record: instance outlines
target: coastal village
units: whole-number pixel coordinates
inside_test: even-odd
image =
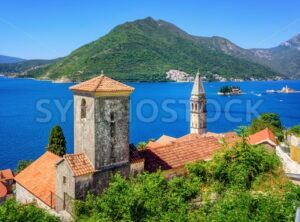
[[[74,95],[74,153],[65,155],[61,157],[49,151],[46,152],[22,171],[16,175],[9,169],[0,170],[0,205],[7,199],[14,198],[19,202],[26,205],[32,203],[41,208],[45,209],[52,214],[65,218],[70,218],[72,213],[72,204],[74,200],[83,200],[89,192],[97,195],[106,189],[112,176],[117,173],[127,178],[131,175],[162,170],[166,178],[172,178],[186,174],[186,164],[198,161],[210,161],[213,155],[225,146],[231,147],[236,143],[244,139],[235,132],[216,133],[207,131],[206,114],[207,116],[206,106],[207,100],[204,87],[199,73],[197,73],[194,81],[190,99],[190,132],[178,138],[167,135],[162,135],[157,140],[149,141],[144,149],[138,149],[129,142],[129,129],[130,95],[135,89],[102,74],[94,78],[70,87]],[[300,138],[296,135],[289,135],[283,142],[279,142],[271,129],[266,128],[247,137],[246,142],[252,145],[262,145],[270,152],[276,153],[282,161],[286,175],[297,184],[300,179]],[[285,152],[286,145],[291,152]]]

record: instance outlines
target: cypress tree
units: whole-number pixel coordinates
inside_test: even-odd
[[[62,156],[66,154],[66,143],[65,136],[64,136],[62,128],[58,125],[55,125],[51,130],[48,141],[48,145],[47,150],[57,155]]]

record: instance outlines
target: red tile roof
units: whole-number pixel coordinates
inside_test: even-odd
[[[242,140],[242,138],[238,136],[235,132],[226,132],[228,133],[224,133],[223,136],[223,137],[225,141],[228,145],[230,147],[231,147],[237,142],[241,142]]]
[[[156,143],[163,144],[167,144],[176,140],[178,139],[170,136],[164,135],[163,134],[160,138],[155,141]]]
[[[201,139],[206,137],[206,134],[201,134],[192,133],[188,134],[177,139],[176,142],[192,141],[195,140]]]
[[[183,136],[176,140],[176,142],[185,141],[191,140],[198,139],[206,137],[213,137],[221,141],[223,138],[229,145],[229,146],[234,144],[236,142],[240,141],[241,139],[235,132],[219,133],[221,134],[210,132],[208,132],[204,134],[188,134],[184,136]]]
[[[181,167],[188,163],[200,160],[210,159],[213,153],[221,148],[221,145],[216,137],[205,137],[200,135],[194,134],[190,134],[166,145],[163,145],[159,147],[154,147],[148,148],[144,151],[142,151],[142,154],[146,160],[145,165],[145,169],[151,172],[155,171],[160,168],[164,170]]]
[[[72,171],[74,176],[79,176],[89,174],[95,172],[95,170],[92,164],[86,155],[82,153],[78,153],[80,154],[68,154],[64,156],[65,161],[66,160]]]
[[[15,181],[19,184],[42,201],[49,206],[51,206],[51,192],[55,193],[56,169],[56,163],[62,159],[62,158],[48,151],[40,157],[17,175],[16,174]]]
[[[11,170],[12,169],[6,169],[4,170],[0,170],[0,181],[11,180],[9,179],[14,179],[14,176]]]
[[[8,191],[7,190],[6,186],[1,182],[0,183],[0,198],[2,198],[6,196]]]
[[[135,89],[115,80],[103,75],[99,76],[91,79],[73,86],[69,88],[74,91],[93,92],[131,92]]]
[[[272,131],[267,128],[254,134],[249,136],[248,139],[249,144],[254,145],[258,145],[263,143],[266,142],[276,147],[277,141]]]

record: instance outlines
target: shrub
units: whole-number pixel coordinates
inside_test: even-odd
[[[11,222],[24,222],[28,221],[37,222],[43,221],[44,222],[60,222],[59,218],[58,218],[47,213],[45,210],[38,208],[32,204],[26,205],[27,206],[18,203],[14,200],[12,199],[4,202],[4,204],[0,206],[0,221]]]

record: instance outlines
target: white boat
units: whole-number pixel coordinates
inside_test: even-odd
[[[266,93],[276,93],[276,91],[274,90],[266,90]]]

